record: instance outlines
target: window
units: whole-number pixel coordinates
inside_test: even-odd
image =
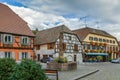
[[[112,40],[110,40],[110,43],[112,43]]]
[[[22,59],[28,58],[28,53],[26,52],[22,52]]]
[[[113,44],[115,44],[115,41],[113,39]]]
[[[54,49],[54,43],[49,43],[47,46],[48,49]]]
[[[66,47],[66,43],[61,44],[63,45],[63,51],[65,51]]]
[[[109,40],[107,38],[107,43],[109,43]]]
[[[40,45],[37,45],[36,48],[36,50],[40,50]]]
[[[94,41],[98,41],[98,38],[96,37],[94,37]]]
[[[9,35],[5,34],[4,37],[4,43],[7,44],[11,44],[13,41],[12,35]]]
[[[21,37],[21,44],[24,45],[29,45],[30,41],[28,37]]]
[[[74,46],[74,51],[78,51],[78,45],[76,43]]]
[[[89,37],[89,40],[92,41],[93,39],[93,37]]]
[[[103,38],[103,42],[106,42],[105,38],[104,40]]]
[[[71,40],[71,36],[68,36],[68,40]]]
[[[102,42],[102,38],[99,38],[99,41]]]
[[[12,52],[5,52],[5,58],[12,58]]]

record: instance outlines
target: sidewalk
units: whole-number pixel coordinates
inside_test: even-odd
[[[59,80],[76,80],[76,78],[83,77],[84,77],[91,74],[92,73],[96,72],[99,70],[97,68],[90,66],[85,65],[87,64],[78,64],[77,69],[78,70],[64,71],[59,71],[58,76],[59,74]],[[55,80],[55,76],[49,76],[49,78],[52,78],[50,79]],[[45,63],[44,66],[45,68]],[[89,64],[88,63],[88,65],[89,65]]]

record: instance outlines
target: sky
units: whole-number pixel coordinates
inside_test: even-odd
[[[65,25],[72,30],[79,29],[85,27],[85,26],[97,29],[104,30],[109,33],[116,37],[117,37],[118,40],[120,40],[120,8],[119,10],[120,4],[120,0],[53,0],[55,1],[51,0],[0,0],[0,3],[6,4],[7,5],[17,14],[27,22],[30,28],[34,30],[34,29],[38,28],[40,30],[46,29],[54,27],[61,25]]]

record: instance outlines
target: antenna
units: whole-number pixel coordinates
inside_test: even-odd
[[[81,17],[80,20],[84,20],[84,24],[86,28],[87,26],[87,17],[89,16],[83,16],[85,17]]]

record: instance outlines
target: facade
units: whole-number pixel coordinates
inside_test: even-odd
[[[16,60],[16,61],[20,61],[21,59],[28,58],[33,59],[34,54],[33,47],[33,41],[34,35],[30,29],[25,21],[23,20],[16,14],[7,6],[3,4],[0,3],[0,18],[1,16],[0,21],[0,58],[12,58]]]
[[[62,56],[67,57],[68,61],[71,61],[82,62],[82,55],[81,44],[80,40],[77,35],[72,32],[67,27],[63,25],[53,28],[41,31],[38,32],[35,39],[35,49],[37,57],[37,59],[38,61],[43,58],[45,58],[49,56],[56,57]]]
[[[119,52],[119,46],[116,38],[108,33],[102,30],[95,29],[87,27],[84,28],[72,31],[76,33],[77,33],[81,40],[83,45],[83,55],[84,61],[95,60],[96,60],[97,62],[98,58],[97,56],[101,56],[102,57],[102,61],[107,61],[113,59],[115,59],[119,57],[118,50]]]

